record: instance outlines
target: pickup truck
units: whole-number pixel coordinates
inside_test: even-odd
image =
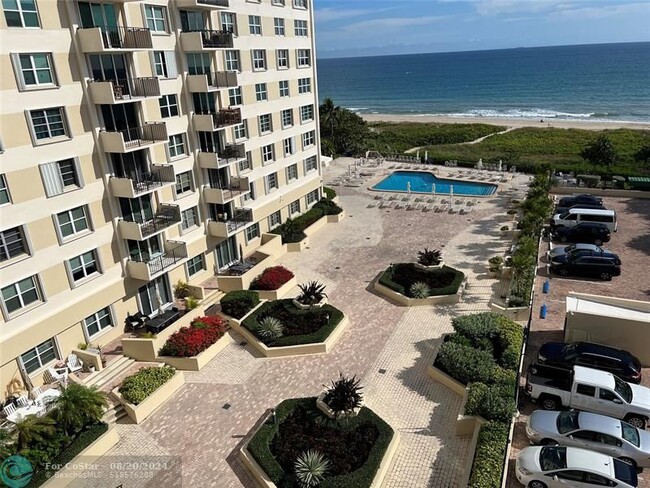
[[[539,401],[545,410],[556,410],[562,407],[571,408],[602,414],[624,420],[635,427],[644,429],[647,421],[650,417],[650,389],[642,386],[627,383],[610,373],[580,366],[574,366],[572,371],[545,365],[533,364],[528,369],[526,380],[526,392],[533,401]]]

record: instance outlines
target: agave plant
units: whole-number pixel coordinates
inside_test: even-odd
[[[426,283],[422,282],[414,282],[411,286],[409,291],[413,298],[421,299],[422,298],[427,298],[430,294],[430,288]]]
[[[339,379],[331,382],[331,386],[327,389],[324,397],[324,401],[334,413],[335,418],[353,411],[361,407],[363,399],[363,395],[360,391],[364,388],[360,384],[360,380],[356,380],[356,376],[349,378],[340,373]]]
[[[442,252],[439,250],[425,248],[423,251],[418,251],[418,263],[425,266],[432,266],[439,265],[442,261]]]
[[[323,481],[326,473],[330,466],[329,460],[321,453],[311,449],[298,456],[294,464],[294,468],[297,479],[301,487],[306,488],[316,487]]]
[[[284,327],[280,320],[275,317],[267,316],[262,319],[258,324],[256,330],[260,337],[265,341],[273,341],[283,336]]]
[[[302,293],[296,298],[299,302],[305,305],[314,305],[322,301],[323,298],[328,296],[324,291],[326,286],[316,281],[311,281],[306,284],[302,284],[298,285]]]

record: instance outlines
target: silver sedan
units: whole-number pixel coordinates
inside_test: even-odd
[[[526,428],[526,434],[532,443],[546,445],[557,445],[582,448],[604,453],[638,467],[650,467],[650,433],[636,428],[618,419],[592,413],[573,411],[549,411],[537,410],[530,415]]]

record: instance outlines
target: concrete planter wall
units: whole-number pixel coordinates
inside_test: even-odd
[[[269,300],[277,300],[283,298],[292,289],[297,286],[297,282],[295,276],[286,283],[276,290],[257,290],[260,299]]]
[[[179,370],[188,371],[199,371],[207,364],[222,350],[233,341],[229,333],[227,333],[214,344],[196,356],[189,357],[159,356],[155,359],[160,362],[163,362]]]
[[[310,245],[310,236],[312,235],[323,227],[328,223],[336,223],[341,221],[345,216],[345,211],[344,211],[336,215],[327,215],[322,217],[304,230],[306,237],[302,240],[298,242],[285,244],[287,252],[300,252]]]
[[[95,371],[100,371],[104,368],[101,359],[101,355],[93,350],[88,350],[72,349],[71,353],[77,355],[82,362],[85,368],[87,369],[91,367],[95,367]]]
[[[40,486],[44,488],[63,488],[68,486],[78,478],[83,477],[87,465],[92,464],[105,454],[119,442],[120,438],[115,426],[111,426],[108,430],[82,451],[70,461],[51,478]]]
[[[379,279],[375,281],[374,286],[375,291],[388,298],[396,302],[400,305],[409,307],[416,306],[448,304],[452,304],[459,303],[465,286],[468,280],[465,278],[456,293],[449,295],[431,296],[423,299],[409,298],[379,283]]]
[[[440,264],[436,265],[423,265],[417,262],[414,263],[415,268],[426,272],[427,271],[431,271],[435,270],[440,269],[445,266],[445,264],[443,260]]]
[[[344,219],[345,215],[345,211],[344,210],[340,213],[335,215],[328,215],[327,218],[327,222],[330,223],[337,223]]]
[[[295,299],[292,300],[293,305],[294,305],[298,308],[303,310],[307,310],[311,308],[319,308],[323,306],[328,303],[327,297],[323,297],[320,302],[317,303],[312,305],[304,304]]]
[[[492,302],[490,304],[490,310],[501,314],[513,320],[518,322],[523,321],[527,321],[530,313],[530,307],[510,307],[506,308],[502,306]]]
[[[327,393],[328,392],[324,391],[316,398],[316,405],[319,410],[330,419],[334,419],[337,417],[333,411],[324,400]],[[351,411],[340,415],[339,418],[356,417],[364,405],[363,398],[360,405],[360,406],[356,408]]]
[[[176,391],[182,387],[185,382],[183,373],[178,370],[172,378],[162,385],[137,406],[125,400],[119,392],[119,386],[110,392],[123,406],[130,418],[136,423],[141,423],[172,396]]]
[[[230,276],[217,275],[217,286],[224,292],[243,290],[249,289],[252,281],[267,268],[271,266],[275,260],[272,256],[263,252],[258,251],[253,254],[257,262],[252,268],[240,275]]]

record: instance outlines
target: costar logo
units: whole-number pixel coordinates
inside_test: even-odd
[[[33,475],[33,468],[30,462],[25,457],[18,455],[12,455],[3,461],[0,467],[0,479],[8,488],[23,488],[29,483]]]

